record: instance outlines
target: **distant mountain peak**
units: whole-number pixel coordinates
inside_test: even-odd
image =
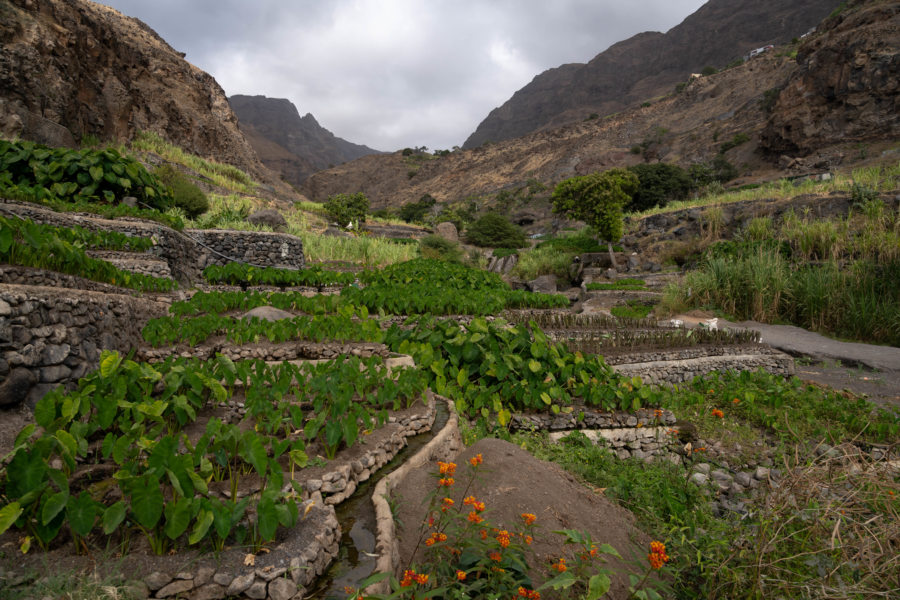
[[[380,152],[366,146],[352,143],[336,136],[328,130],[322,127],[310,112],[301,117],[297,107],[288,99],[267,97],[263,95],[234,95],[229,98],[229,103],[236,114],[241,128],[265,165],[280,173],[285,180],[297,187],[308,177],[315,172],[371,154]]]

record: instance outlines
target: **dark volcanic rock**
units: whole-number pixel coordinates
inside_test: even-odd
[[[282,175],[285,180],[298,186],[312,173],[371,154],[379,152],[365,146],[352,143],[336,136],[321,126],[311,113],[301,117],[297,109],[289,100],[259,96],[234,95],[228,99],[240,121],[240,125],[264,164]]]
[[[29,391],[36,381],[36,376],[29,370],[21,367],[13,369],[4,381],[0,385],[0,407],[8,407],[17,405],[23,401],[27,396]]]
[[[667,33],[645,32],[613,45],[586,64],[568,64],[541,73],[499,108],[494,109],[465,142],[464,148],[475,148],[487,141],[494,142],[513,138],[546,128],[583,120],[591,114],[607,115],[618,111],[630,104],[670,92],[676,83],[686,81],[692,72],[700,72],[706,65],[721,68],[759,46],[788,42],[816,25],[835,8],[835,0],[799,0],[792,2],[777,0],[746,1],[742,0],[711,0]]]

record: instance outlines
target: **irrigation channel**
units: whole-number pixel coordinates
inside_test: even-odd
[[[430,441],[447,423],[449,416],[447,403],[435,400],[435,417],[430,431],[407,439],[407,445],[390,461],[365,482],[346,500],[336,507],[336,515],[341,527],[342,534],[338,555],[324,575],[317,581],[307,598],[318,600],[343,600],[347,599],[346,586],[354,588],[364,579],[373,573],[377,559],[375,552],[375,513],[371,498],[374,488],[383,477],[391,473]]]

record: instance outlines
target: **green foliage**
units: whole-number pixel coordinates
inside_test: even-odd
[[[720,145],[719,152],[721,155],[733,148],[745,143],[751,138],[745,133],[741,132],[734,135],[731,140],[729,140]]]
[[[233,362],[221,357],[207,362],[180,358],[152,366],[125,360],[115,353],[103,352],[99,369],[79,381],[77,389],[67,393],[60,387],[41,398],[35,410],[35,424],[28,425],[17,438],[8,464],[0,473],[0,488],[5,506],[0,512],[19,512],[15,523],[45,547],[54,540],[64,525],[78,538],[112,535],[128,526],[143,531],[155,552],[162,554],[172,545],[185,547],[203,543],[220,550],[227,541],[249,540],[255,548],[273,539],[278,527],[292,527],[298,519],[296,486],[284,475],[306,464],[305,446],[317,440],[331,458],[339,448],[353,446],[361,428],[371,428],[386,422],[386,409],[408,408],[424,392],[424,378],[414,369],[401,369],[387,377],[379,359],[344,358],[318,365],[268,365],[262,361]],[[207,423],[205,431],[193,444],[179,432],[196,421],[199,411],[227,403],[238,382],[244,393],[245,414],[240,423],[226,423],[213,416]],[[114,493],[96,495],[70,488],[77,464],[86,460],[91,442],[91,460],[112,465],[117,475],[104,482]],[[252,473],[257,477],[262,489],[257,497],[223,501],[207,486],[210,480],[227,480],[234,499],[242,476]],[[243,518],[251,510],[257,514],[255,522]]]
[[[554,212],[578,220],[582,220],[597,231],[600,237],[610,243],[617,241],[623,234],[622,210],[639,187],[639,178],[628,170],[616,168],[601,173],[572,177],[557,184],[551,199]]]
[[[717,154],[711,161],[703,163],[696,163],[691,165],[689,173],[696,187],[703,187],[717,182],[723,184],[737,177],[739,171],[721,154]]]
[[[709,76],[718,73],[718,71],[715,67],[711,66],[705,66],[701,71],[701,75],[705,76]]]
[[[369,210],[369,201],[365,194],[361,192],[351,194],[337,194],[329,197],[323,206],[330,218],[343,227],[350,223],[357,225],[365,222],[367,214]]]
[[[567,252],[575,254],[579,254],[597,252],[601,252],[605,250],[604,246],[599,245],[594,234],[588,226],[573,234],[567,235],[546,237],[535,247],[538,249],[554,249],[560,252]],[[622,251],[617,246],[613,250]]]
[[[202,190],[180,171],[168,164],[162,164],[154,170],[154,174],[161,183],[166,186],[172,201],[171,205],[184,211],[188,218],[193,219],[206,212],[209,208],[209,202]]]
[[[408,203],[400,207],[398,211],[398,216],[405,221],[409,223],[418,222],[424,222],[426,215],[430,212],[431,208],[435,205],[436,201],[431,195],[426,193],[416,202],[412,203]]]
[[[635,319],[637,320],[646,319],[653,310],[653,306],[639,301],[630,300],[624,305],[615,306],[611,307],[610,312],[615,317],[626,319]]]
[[[743,58],[739,58],[734,60],[726,65],[725,70],[733,68],[739,66],[741,66],[744,62]]]
[[[466,238],[469,243],[482,247],[505,248],[519,248],[525,245],[525,236],[522,230],[497,213],[487,213],[470,225],[466,232]]]
[[[457,242],[450,241],[438,235],[428,235],[419,240],[420,253],[424,258],[444,261],[454,263],[461,263],[463,258],[463,253],[462,249]]]
[[[124,246],[132,242],[116,235],[92,234],[82,231],[67,231],[62,228],[36,224],[31,221],[0,216],[0,262],[55,271],[137,290],[159,292],[170,291],[177,286],[174,281],[121,270],[107,262],[88,257],[83,248],[84,244],[96,244],[102,246]],[[147,244],[134,240],[135,245]]]
[[[639,182],[638,188],[625,208],[625,212],[640,212],[657,206],[663,207],[671,200],[683,200],[694,188],[693,182],[689,174],[679,166],[666,163],[657,163],[649,164],[645,163],[628,167],[628,170],[637,175]]]
[[[23,186],[46,198],[57,198],[72,202],[87,201],[117,204],[126,196],[134,196],[152,208],[163,209],[168,207],[171,201],[166,189],[135,159],[121,155],[116,149],[110,148],[99,150],[87,148],[79,150],[47,147],[33,142],[0,140],[0,189],[16,186]]]
[[[241,263],[230,262],[224,266],[212,265],[203,270],[203,277],[212,284],[240,285],[245,288],[249,285],[277,286],[282,288],[298,286],[321,287],[339,285],[346,285],[352,283],[356,277],[354,273],[327,271],[318,266],[300,270],[281,269],[272,267],[261,268]]]
[[[497,248],[493,250],[492,256],[496,258],[504,258],[515,255],[519,253],[518,249],[514,248]]]
[[[422,258],[389,267],[380,271],[363,273],[360,277],[366,288],[347,287],[340,294],[353,306],[364,306],[371,312],[412,315],[419,314],[448,315],[453,314],[483,315],[496,313],[508,308],[548,308],[568,306],[568,301],[564,296],[542,294],[513,290],[496,274],[458,264]]]
[[[759,104],[762,111],[767,115],[772,113],[774,109],[781,92],[781,88],[776,87],[765,91],[762,98],[760,99]]]

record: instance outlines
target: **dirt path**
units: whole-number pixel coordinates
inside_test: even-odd
[[[732,329],[751,329],[760,331],[763,342],[786,353],[799,358],[797,366],[797,376],[801,379],[838,389],[846,389],[858,395],[866,394],[874,404],[900,411],[900,348],[839,341],[794,326],[765,324],[754,321],[734,323],[719,318],[717,326]],[[694,326],[707,319],[695,313],[674,317],[683,320],[686,326]]]

